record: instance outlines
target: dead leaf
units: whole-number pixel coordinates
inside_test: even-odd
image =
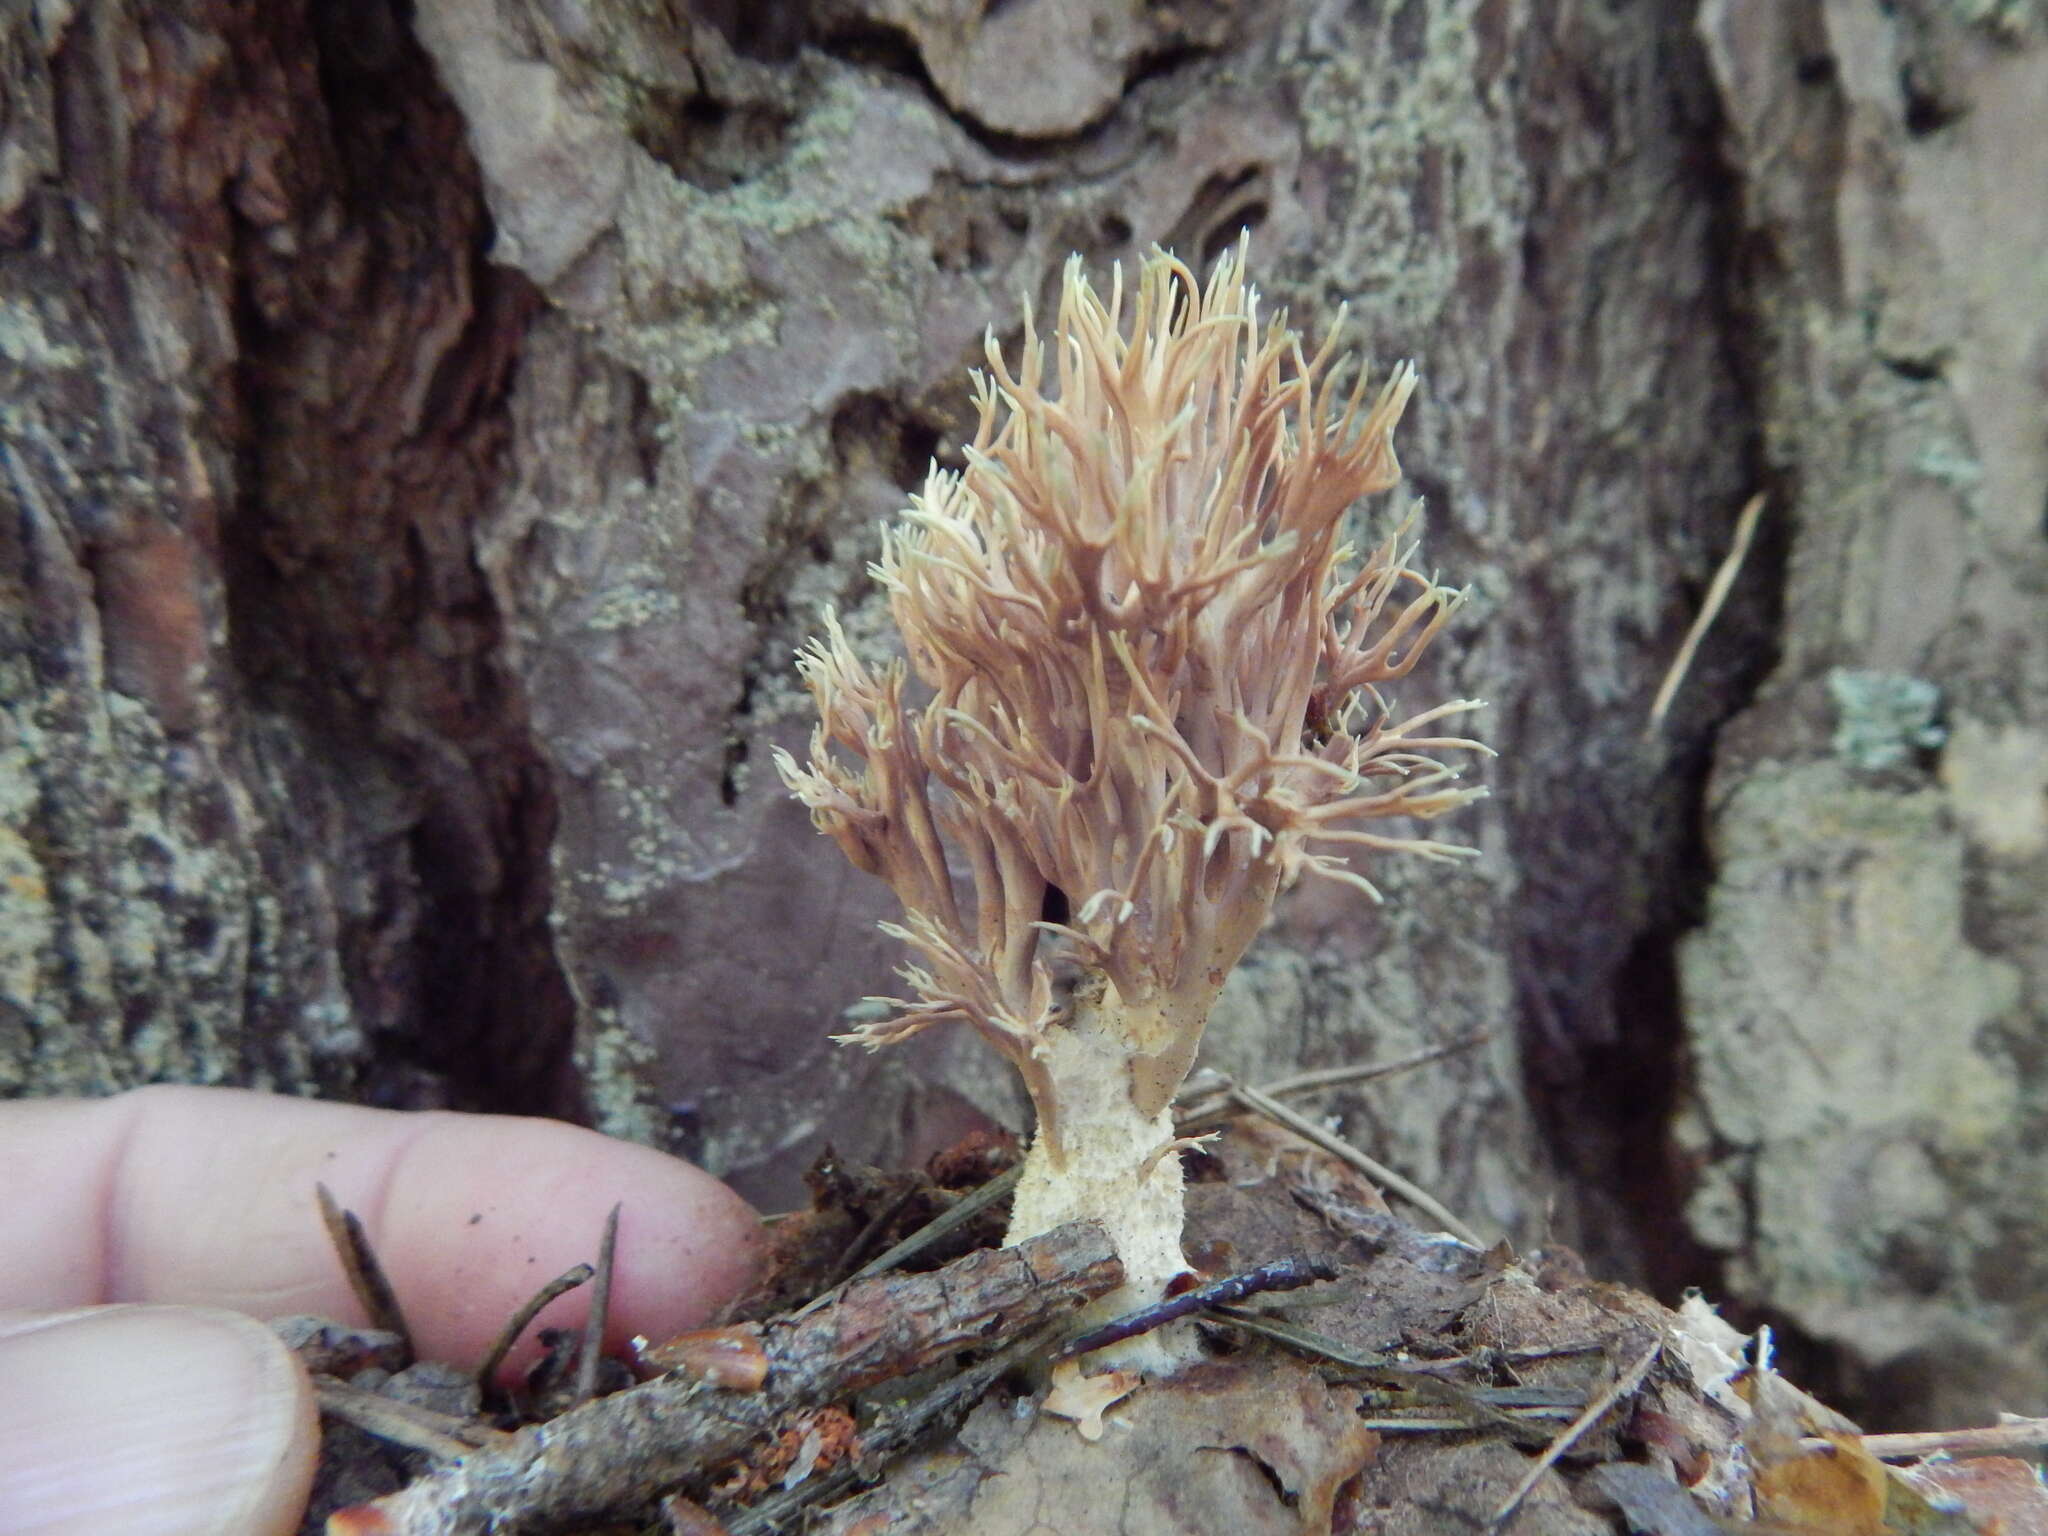
[[[1790,1531],[1824,1533],[1828,1536],[1886,1536],[1887,1469],[1852,1436],[1829,1435],[1827,1446],[1784,1458],[1758,1470],[1755,1483],[1759,1514]]]
[[[1379,1439],[1358,1422],[1357,1393],[1328,1387],[1310,1367],[1282,1356],[1212,1360],[1137,1394],[1121,1407],[1113,1442],[1089,1445],[1042,1415],[1026,1420],[996,1404],[983,1404],[960,1437],[990,1474],[975,1487],[970,1507],[952,1528],[985,1536],[1025,1536],[1032,1532],[1116,1530],[1120,1536],[1181,1536],[1190,1531],[1229,1531],[1235,1536],[1287,1536],[1329,1532],[1339,1490],[1369,1462]]]
[[[1042,1406],[1045,1413],[1075,1421],[1079,1435],[1088,1442],[1100,1441],[1104,1432],[1103,1416],[1107,1409],[1131,1394],[1143,1379],[1135,1372],[1112,1370],[1093,1375],[1084,1374],[1079,1361],[1068,1361],[1053,1369],[1050,1388]]]

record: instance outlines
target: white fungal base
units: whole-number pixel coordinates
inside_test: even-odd
[[[1184,1210],[1182,1173],[1170,1107],[1148,1116],[1132,1100],[1128,1048],[1105,1031],[1081,1026],[1052,1030],[1039,1058],[1050,1076],[1058,1111],[1055,1125],[1040,1127],[1023,1164],[1006,1241],[1012,1244],[1074,1220],[1093,1220],[1105,1229],[1125,1268],[1125,1284],[1089,1307],[1083,1321],[1100,1323],[1162,1299],[1168,1282],[1187,1268],[1180,1247]],[[1195,1340],[1183,1325],[1114,1345],[1085,1358],[1090,1370],[1107,1366],[1165,1376],[1197,1356]]]

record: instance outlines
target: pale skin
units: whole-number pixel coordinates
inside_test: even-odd
[[[320,1181],[362,1219],[426,1356],[465,1365],[480,1359],[507,1316],[546,1280],[594,1256],[607,1210],[623,1206],[607,1342],[698,1327],[750,1278],[761,1252],[758,1218],[734,1193],[702,1171],[658,1153],[555,1122],[441,1113],[395,1113],[220,1089],[152,1088],[105,1100],[0,1105],[0,1536],[31,1532],[203,1532],[257,1536],[296,1528],[318,1443],[307,1377],[258,1320],[304,1312],[363,1323],[317,1217],[312,1186]],[[541,1314],[544,1326],[581,1327],[587,1302],[575,1291]],[[507,1371],[531,1359],[531,1342]]]

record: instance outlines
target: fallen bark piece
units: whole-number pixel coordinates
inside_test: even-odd
[[[732,1460],[794,1410],[821,1406],[883,1381],[910,1374],[964,1348],[991,1346],[1042,1327],[1122,1284],[1122,1269],[1103,1231],[1092,1223],[1073,1223],[1008,1249],[977,1252],[931,1274],[885,1276],[852,1282],[787,1317],[755,1325],[769,1365],[759,1392],[733,1392],[675,1374],[593,1401],[441,1468],[395,1494],[335,1514],[328,1520],[328,1536],[461,1536],[465,1533],[544,1533],[599,1519],[629,1517],[653,1507],[660,1497]]]

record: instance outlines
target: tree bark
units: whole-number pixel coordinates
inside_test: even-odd
[[[2042,1074],[2039,1040],[2048,985],[2048,434],[2048,7],[2020,4],[1771,4],[1718,0],[1702,8],[1702,30],[1742,191],[1743,267],[1756,320],[1766,452],[1792,527],[1779,662],[1757,699],[1721,736],[1708,808],[1717,879],[1682,964],[1693,1091],[1676,1129],[1697,1170],[1686,1209],[1692,1231],[1727,1258],[1727,1283],[1837,1353],[1843,1395],[1870,1406],[1878,1427],[1987,1422],[1996,1410],[2031,1411],[2048,1393]]]
[[[7,136],[0,148],[0,293],[4,293],[4,646],[4,1002],[0,1002],[0,1080],[9,1090],[95,1092],[152,1080],[252,1083],[404,1103],[446,1097],[544,1110],[575,1103],[561,1066],[573,1013],[545,934],[554,794],[472,543],[507,442],[509,374],[536,302],[527,282],[483,259],[489,225],[461,122],[401,19],[390,9],[211,3],[145,8],[59,2],[10,7],[0,25]]]
[[[2042,1007],[2043,457],[2043,22],[2026,0],[1706,0],[1701,6],[1417,0],[1267,5],[835,0],[808,9],[498,0],[41,4],[0,16],[0,580],[0,1090],[93,1092],[162,1078],[569,1113],[702,1159],[772,1203],[827,1140],[852,1155],[914,1156],[982,1112],[1018,1123],[1020,1096],[971,1040],[858,1057],[825,1039],[887,976],[886,899],[814,835],[767,765],[808,730],[789,656],[829,601],[872,638],[874,526],[962,435],[983,326],[1012,341],[1072,250],[1101,265],[1161,241],[1204,263],[1248,225],[1268,296],[1319,335],[1345,301],[1370,354],[1423,369],[1400,452],[1427,510],[1427,559],[1475,595],[1414,697],[1487,696],[1493,799],[1462,818],[1487,858],[1467,869],[1380,863],[1386,906],[1298,891],[1224,994],[1207,1054],[1250,1080],[1489,1030],[1484,1051],[1331,1100],[1353,1136],[1487,1230],[1580,1241],[1610,1271],[1727,1285],[1915,1397],[1921,1379],[2040,1391],[2038,1154],[2024,1026]],[[1834,668],[1934,681],[1942,699],[1889,768],[1837,746]],[[1748,494],[1772,492],[1763,533],[1661,731],[1645,717]],[[1910,717],[1915,690],[1849,679],[1850,714]],[[1857,1205],[1796,1174],[1853,1168]],[[1699,833],[1711,760],[1713,862]],[[1883,1333],[1913,1319],[1905,1362]]]

